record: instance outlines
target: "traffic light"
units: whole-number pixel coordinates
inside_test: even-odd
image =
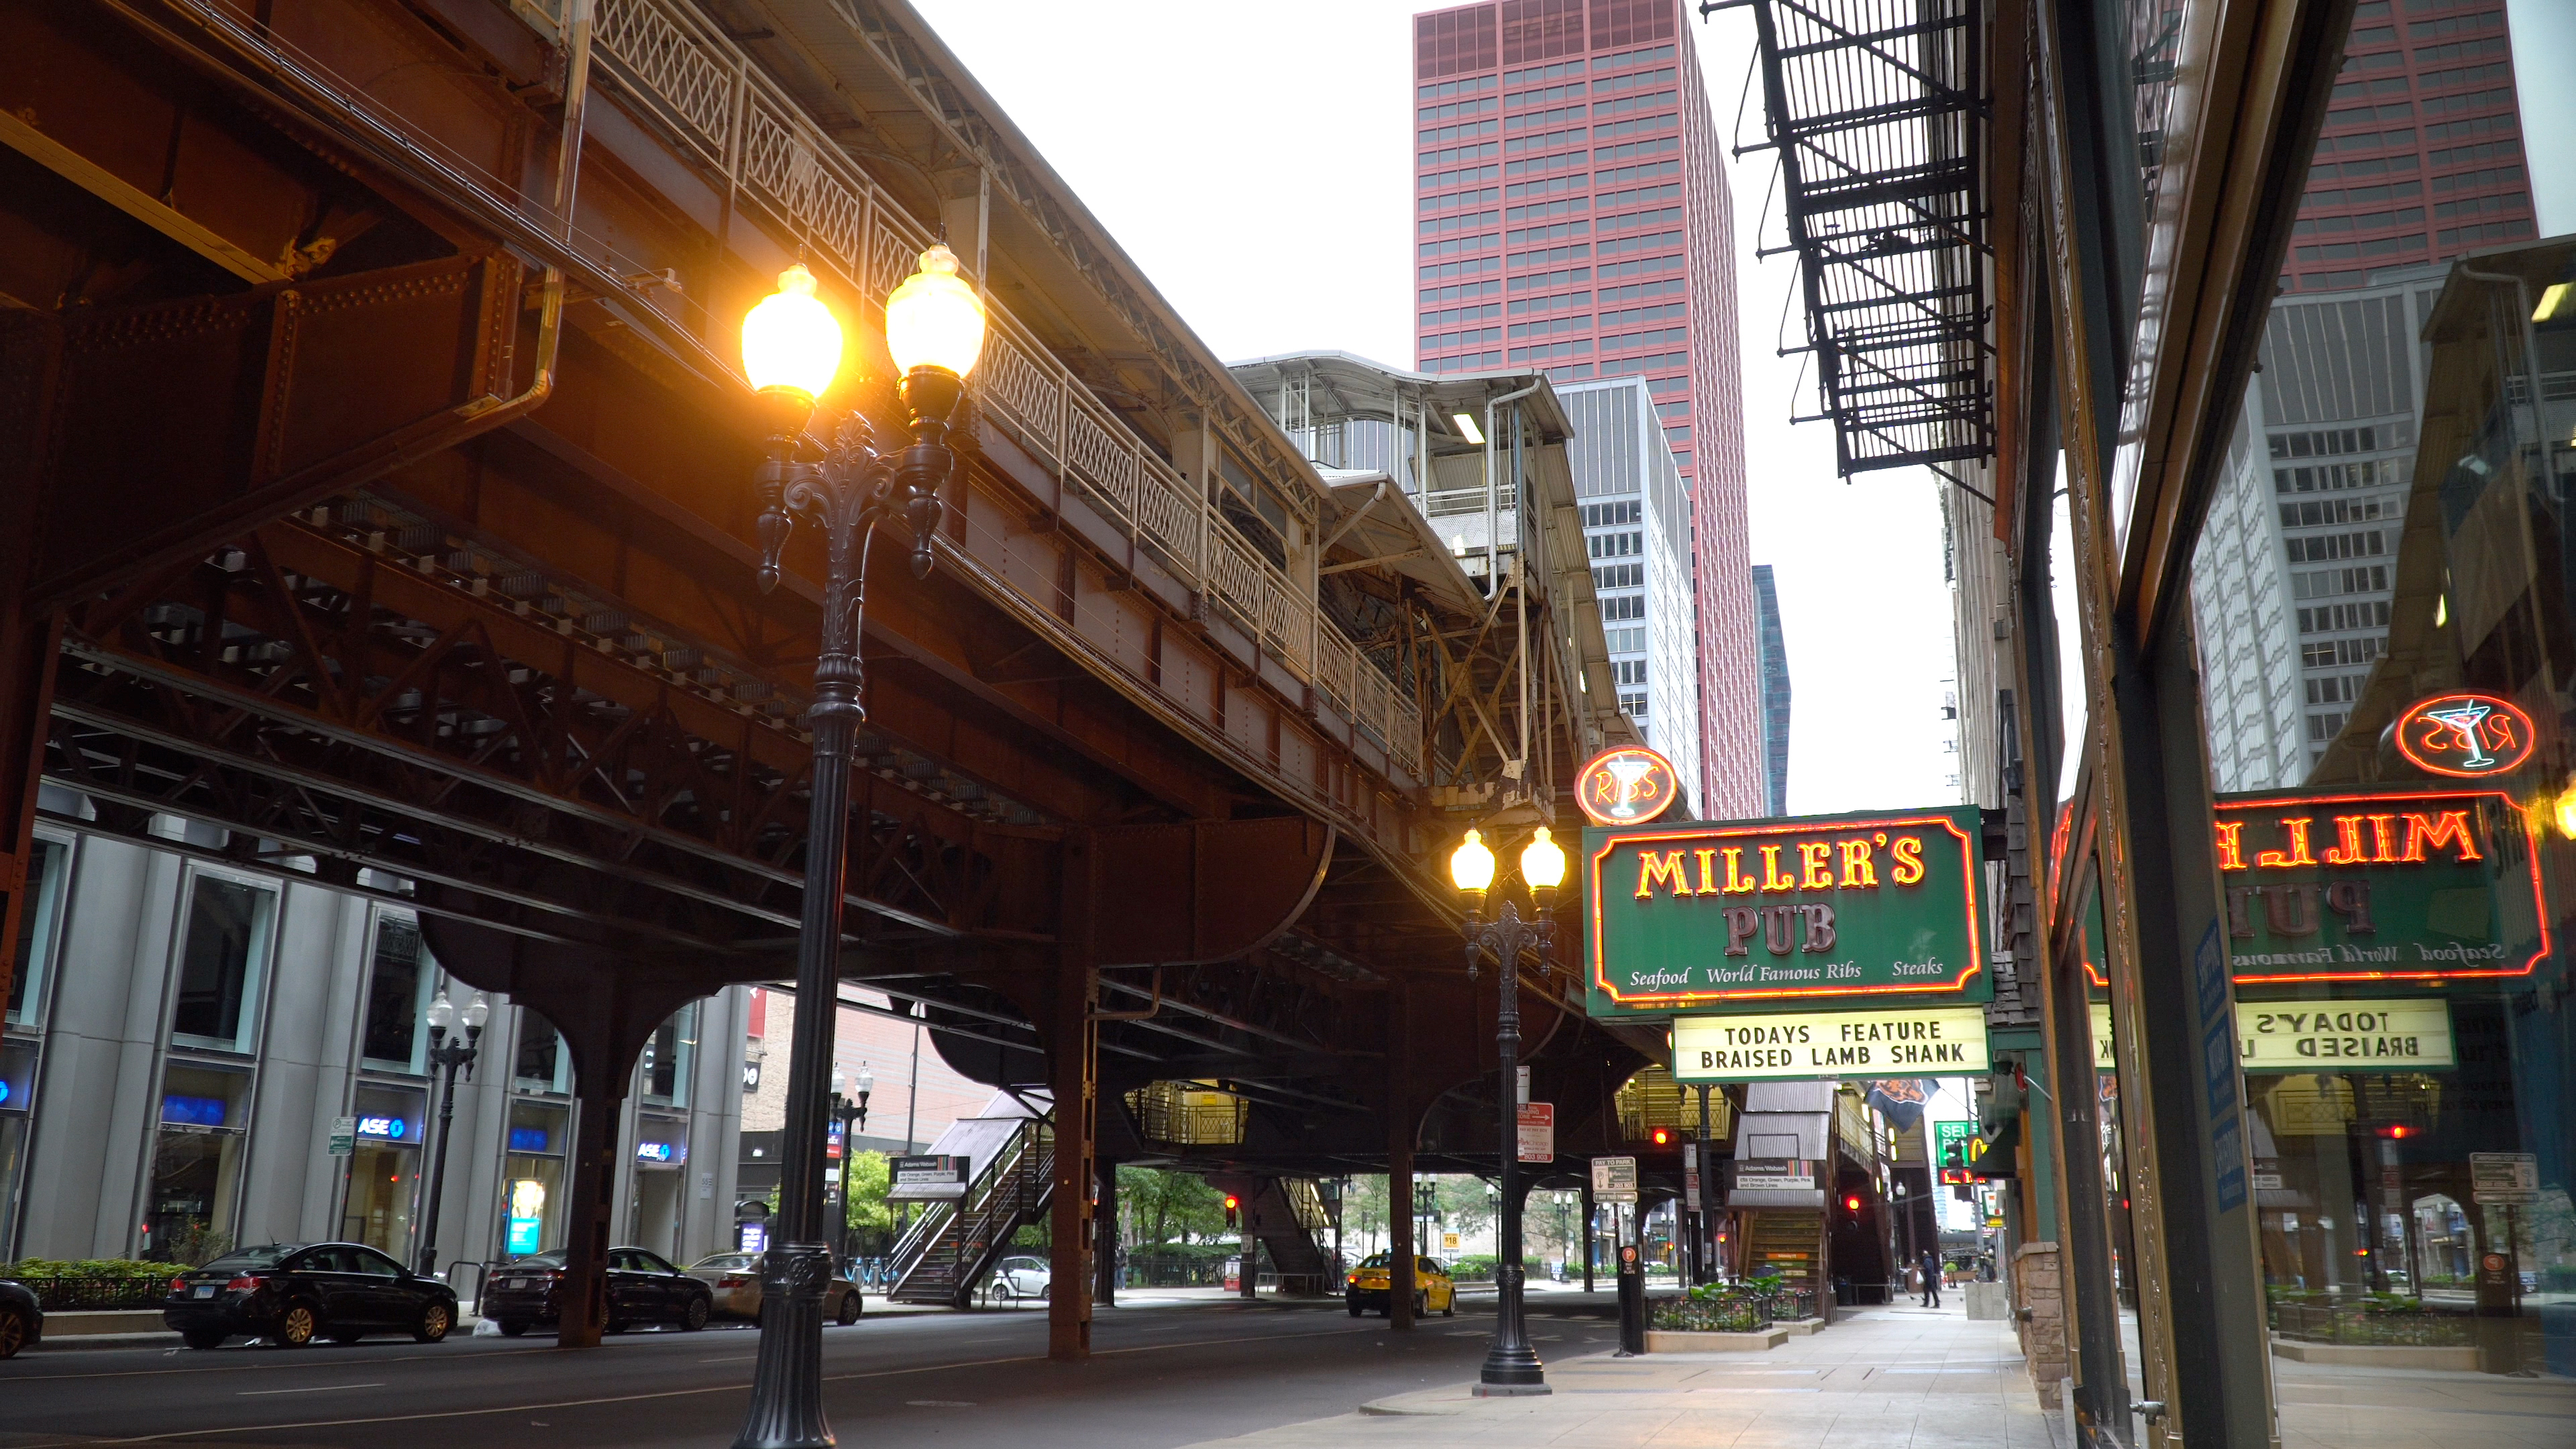
[[[1651,1145],[1658,1149],[1666,1148],[1673,1144],[1675,1137],[1674,1129],[1668,1127],[1658,1126],[1651,1129]]]
[[[1956,1185],[1972,1183],[1974,1179],[1966,1163],[1966,1148],[1964,1142],[1953,1142],[1945,1147],[1939,1181],[1945,1185]]]
[[[1224,1197],[1225,1226],[1231,1229],[1239,1227],[1239,1211],[1240,1203],[1237,1195],[1228,1192]]]
[[[1862,1198],[1856,1194],[1849,1194],[1843,1200],[1843,1205],[1854,1221],[1857,1221],[1862,1204]]]

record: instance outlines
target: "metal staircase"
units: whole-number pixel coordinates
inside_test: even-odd
[[[894,1302],[968,1307],[974,1287],[1009,1248],[1010,1240],[1021,1226],[1041,1219],[1051,1200],[1054,1136],[1050,1118],[1026,1118],[975,1176],[960,1199],[932,1203],[895,1246],[892,1256],[893,1285],[886,1296]]]
[[[1787,1288],[1804,1289],[1816,1295],[1812,1301],[1822,1305],[1833,1302],[1825,1280],[1827,1262],[1824,1243],[1825,1213],[1798,1209],[1761,1208],[1746,1210],[1741,1274],[1745,1277],[1780,1274]]]
[[[1263,1246],[1273,1267],[1280,1293],[1299,1296],[1324,1296],[1337,1290],[1335,1264],[1316,1236],[1331,1222],[1312,1179],[1267,1177],[1255,1179],[1244,1206],[1247,1231]]]

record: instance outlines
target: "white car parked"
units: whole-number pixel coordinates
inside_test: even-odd
[[[1049,1298],[1051,1271],[1046,1259],[1030,1256],[1014,1256],[1003,1259],[996,1267],[983,1292],[986,1306],[1003,1307],[1025,1302],[1043,1302]]]

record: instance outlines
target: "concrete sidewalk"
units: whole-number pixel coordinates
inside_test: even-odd
[[[1218,1441],[1231,1449],[1345,1449],[1352,1444],[1520,1446],[1652,1446],[1658,1449],[1960,1449],[2051,1449],[2051,1422],[2033,1393],[2008,1324],[1967,1321],[1963,1309],[1929,1310],[1901,1307],[1848,1310],[1835,1326],[1765,1353],[1659,1354],[1627,1359],[1599,1355],[1561,1360],[1547,1368],[1554,1394],[1542,1398],[1475,1399],[1466,1383],[1378,1400],[1352,1413]]]

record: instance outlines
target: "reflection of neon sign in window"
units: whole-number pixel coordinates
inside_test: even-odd
[[[403,1118],[388,1116],[360,1116],[355,1123],[357,1136],[393,1140],[399,1140],[407,1136],[408,1124]]]
[[[658,1162],[669,1162],[675,1159],[675,1150],[673,1146],[667,1142],[638,1142],[637,1155],[639,1160]]]
[[[167,1094],[162,1101],[162,1122],[180,1125],[218,1127],[224,1125],[229,1105],[223,1098],[176,1094]]]
[[[2537,739],[2529,716],[2508,700],[2483,694],[2453,694],[2421,700],[2402,714],[2393,730],[2396,746],[2408,761],[2431,773],[2459,777],[2492,775],[2516,769],[2530,757]]]
[[[546,1128],[534,1126],[515,1126],[509,1129],[508,1143],[509,1151],[527,1153],[541,1153],[550,1151],[550,1133]]]

